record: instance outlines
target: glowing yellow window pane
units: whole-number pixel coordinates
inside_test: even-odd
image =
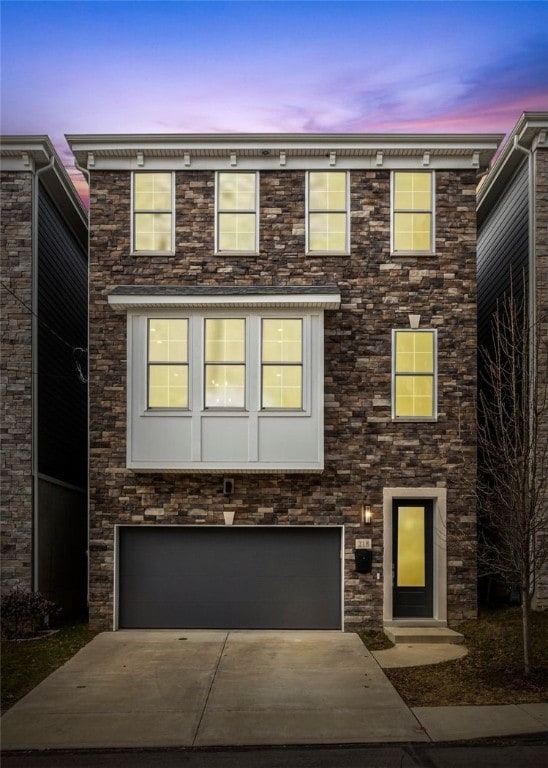
[[[302,370],[301,366],[268,365],[263,368],[263,408],[302,408]]]
[[[346,211],[346,174],[343,172],[314,172],[309,174],[309,209],[312,211]]]
[[[256,247],[255,234],[255,214],[224,213],[219,215],[219,250],[224,251],[234,250],[243,251],[254,251]]]
[[[412,373],[416,372],[433,373],[434,369],[434,335],[431,331],[425,332],[400,331],[396,333],[396,373]]]
[[[139,213],[135,215],[135,224],[134,243],[136,251],[169,251],[171,248],[171,214],[167,213],[153,213],[143,214]]]
[[[134,206],[136,211],[143,210],[155,211],[171,209],[171,194],[172,178],[170,173],[136,173],[134,177]]]
[[[207,362],[245,362],[245,319],[205,319],[205,356]]]
[[[431,214],[427,213],[415,214],[417,213],[394,213],[394,249],[397,251],[430,251],[431,247]]]
[[[346,214],[332,213],[311,213],[309,217],[309,251],[346,251]]]
[[[256,207],[256,175],[253,173],[219,173],[219,182],[218,205],[219,211],[254,211]]]
[[[188,328],[188,319],[173,319],[155,318],[149,320],[149,362],[188,362],[188,346],[187,342]]]
[[[262,319],[262,362],[302,362],[302,319]]]
[[[211,365],[207,364],[205,368],[205,404],[207,408],[243,408],[245,404],[245,365]]]
[[[434,384],[432,376],[416,376],[406,375],[396,377],[395,388],[395,413],[396,417],[434,417],[434,405],[433,388]]]
[[[402,507],[398,508],[397,553],[397,586],[402,587],[425,587],[425,512],[424,507]]]
[[[188,367],[181,365],[151,365],[149,368],[149,383],[148,404],[150,408],[188,408]]]
[[[403,210],[424,210],[429,211],[432,207],[432,177],[430,173],[398,172],[395,176],[394,204],[396,209]]]

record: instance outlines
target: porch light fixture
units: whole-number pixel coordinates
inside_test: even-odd
[[[367,525],[371,524],[372,520],[372,516],[371,507],[369,504],[362,506],[362,516],[363,524]]]

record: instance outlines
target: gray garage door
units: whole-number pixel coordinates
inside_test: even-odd
[[[189,527],[121,527],[119,543],[119,626],[125,628],[336,629],[341,627],[341,589],[340,528],[244,527],[190,528]]]

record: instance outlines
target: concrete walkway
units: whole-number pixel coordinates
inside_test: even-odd
[[[148,630],[101,634],[15,705],[1,718],[3,750],[267,745],[414,742],[540,732],[548,729],[548,706],[418,708],[409,710],[356,634],[339,632],[201,631]]]

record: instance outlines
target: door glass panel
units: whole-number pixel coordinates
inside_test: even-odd
[[[397,587],[425,587],[425,507],[417,507],[403,506],[398,508],[397,555]]]

